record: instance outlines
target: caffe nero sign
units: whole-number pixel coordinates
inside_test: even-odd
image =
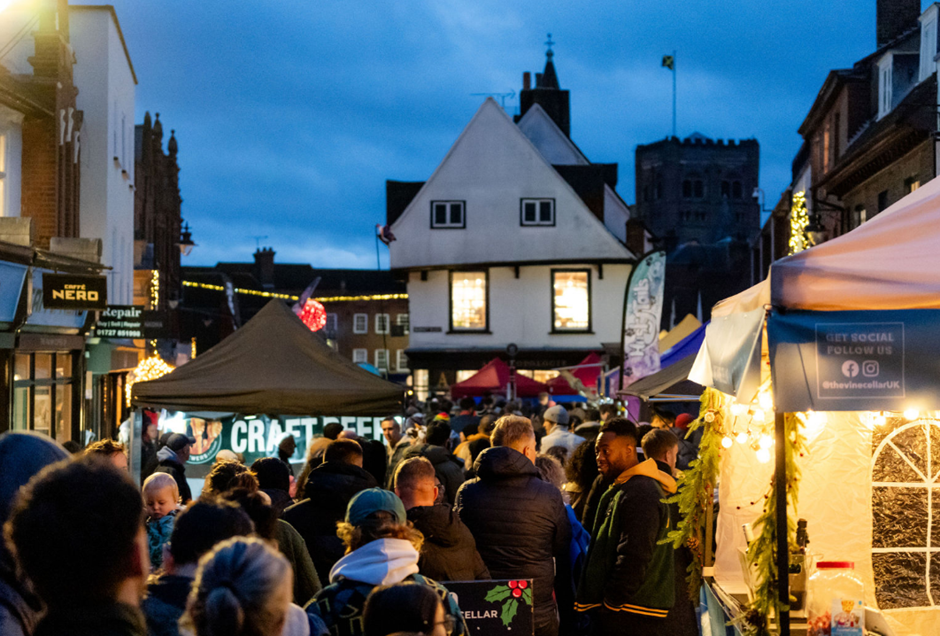
[[[103,310],[107,308],[107,281],[105,276],[96,276],[44,273],[42,277],[43,306],[47,309],[82,310]]]

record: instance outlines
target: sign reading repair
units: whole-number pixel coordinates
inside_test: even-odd
[[[42,278],[43,306],[48,309],[89,310],[103,310],[107,308],[107,281],[105,276],[93,276],[45,273]]]
[[[821,399],[842,399],[884,397],[905,397],[905,341],[904,322],[882,322],[878,323],[816,323],[817,396]]]
[[[144,310],[142,306],[120,305],[111,305],[101,314],[95,329],[95,335],[100,338],[115,339],[139,339],[144,338]]]

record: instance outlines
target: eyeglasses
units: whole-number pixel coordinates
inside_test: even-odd
[[[454,632],[456,627],[456,622],[453,616],[449,615],[445,615],[443,620],[433,624],[434,628],[438,625],[443,625],[447,636],[451,636]]]

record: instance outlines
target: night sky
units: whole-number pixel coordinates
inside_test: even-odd
[[[137,75],[137,123],[147,111],[160,113],[166,136],[177,130],[184,218],[190,223],[198,246],[183,264],[250,260],[258,238],[277,251],[277,262],[307,262],[319,267],[376,268],[374,226],[385,218],[385,179],[427,180],[485,97],[473,93],[519,93],[523,71],[542,71],[547,33],[552,33],[559,84],[571,92],[572,138],[591,161],[620,163],[619,193],[628,203],[635,201],[633,152],[637,144],[660,140],[671,131],[671,74],[660,66],[662,55],[677,50],[679,136],[699,132],[714,138],[757,138],[761,145],[761,184],[772,207],[790,180],[790,163],[800,144],[797,130],[830,69],[849,66],[875,49],[875,0],[794,0],[784,3],[743,0],[596,0],[592,2],[526,2],[511,0],[284,1],[254,2],[113,0]],[[518,96],[504,101],[510,115],[518,110]],[[387,267],[387,251],[382,247],[382,266]]]

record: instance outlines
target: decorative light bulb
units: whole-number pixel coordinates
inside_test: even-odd
[[[904,419],[911,421],[918,419],[920,413],[915,409],[908,409],[903,412]]]
[[[752,419],[757,422],[761,422],[765,421],[765,415],[763,410],[755,410],[752,415]]]
[[[767,392],[760,392],[758,399],[758,403],[761,409],[768,411],[773,410],[773,399],[771,394],[768,390]]]
[[[872,422],[875,427],[882,427],[886,425],[887,419],[883,412],[874,414],[872,418]]]
[[[774,439],[770,435],[764,434],[760,438],[758,443],[761,449],[769,449],[774,443]]]
[[[771,458],[771,454],[769,450],[764,448],[760,448],[756,453],[757,460],[761,463],[768,463]]]
[[[742,416],[746,414],[748,409],[746,405],[735,402],[736,403],[732,403],[731,408],[732,415],[736,417]]]
[[[731,446],[733,445],[733,441],[731,437],[725,436],[722,439],[721,443],[723,448],[727,449],[732,447]]]
[[[749,437],[747,433],[743,432],[742,432],[738,434],[737,433],[736,440],[737,442],[743,444],[747,442]]]

